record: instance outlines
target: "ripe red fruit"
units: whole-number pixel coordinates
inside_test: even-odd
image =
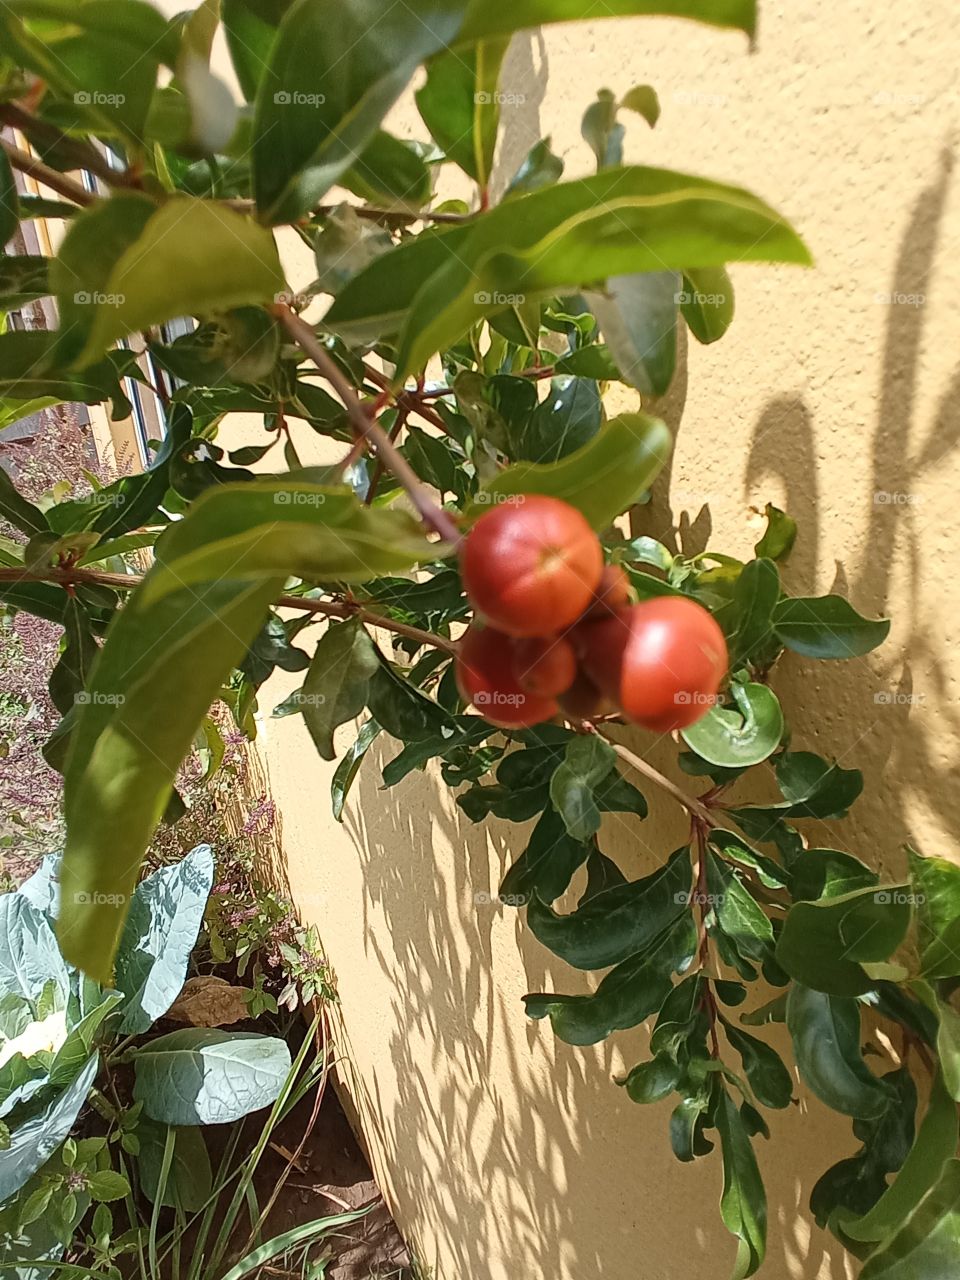
[[[631,589],[629,577],[620,565],[611,564],[604,567],[600,581],[583,616],[584,621],[599,619],[628,606],[631,598]]]
[[[577,673],[576,657],[572,645],[563,637],[532,637],[516,640],[514,644],[514,671],[519,684],[527,691],[545,697],[556,697],[569,689]]]
[[[514,672],[515,655],[511,637],[491,628],[471,625],[461,639],[455,663],[457,684],[463,698],[474,705],[483,717],[491,723],[503,728],[526,727],[551,719],[557,712],[557,704],[552,698],[539,696],[524,689],[519,683]]]
[[[686,597],[663,597],[640,603],[607,618],[577,628],[584,670],[621,708],[625,717],[655,731],[664,732],[689,726],[709,711],[727,669],[728,659],[724,635],[709,611]]]
[[[480,517],[465,539],[460,563],[465,589],[475,609],[496,628],[518,638],[559,632],[576,620],[589,603],[601,577],[603,563],[600,543],[583,515],[568,504],[557,499],[535,495],[518,495],[515,502],[502,504]]]

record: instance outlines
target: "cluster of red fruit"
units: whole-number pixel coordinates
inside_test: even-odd
[[[627,719],[660,732],[686,727],[709,711],[728,666],[724,635],[709,611],[688,598],[670,595],[632,604],[629,580],[621,567],[604,563],[601,545],[582,513],[559,499],[532,495],[515,497],[481,516],[465,539],[461,561],[463,582],[476,616],[460,642],[456,667],[460,693],[490,722],[501,727],[523,727],[549,720],[559,713],[577,721],[615,710]]]

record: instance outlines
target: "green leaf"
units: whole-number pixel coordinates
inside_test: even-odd
[[[220,0],[222,24],[231,61],[244,97],[247,102],[252,102],[256,97],[259,84],[268,63],[270,49],[276,34],[275,26],[259,13],[256,5],[252,5],[245,0]]]
[[[634,1067],[624,1079],[618,1082],[625,1088],[631,1100],[639,1104],[646,1104],[658,1101],[665,1097],[677,1087],[681,1075],[679,1066],[668,1056],[662,1055]]]
[[[708,856],[708,889],[713,898],[716,922],[721,934],[727,938],[741,956],[761,962],[769,959],[773,938],[773,930],[769,919],[734,871],[711,851]]]
[[[636,273],[720,265],[732,259],[808,263],[808,252],[787,223],[764,204],[740,190],[664,170],[631,167],[605,171],[584,180],[559,185],[510,200],[475,219],[455,253],[416,293],[400,336],[395,378],[398,383],[425,363],[433,353],[454,343],[479,319],[501,308],[503,295],[531,298]],[[369,297],[370,306],[378,306],[373,271],[381,278],[390,274],[392,253],[385,255],[353,281],[354,290]],[[336,306],[325,319],[336,330]]]
[[[196,943],[214,876],[213,856],[209,845],[198,845],[173,865],[162,867],[137,885],[117,954],[115,983],[124,996],[120,1033],[126,1035],[143,1032],[168,1010],[182,990],[191,954]]]
[[[596,893],[570,914],[559,914],[535,896],[529,903],[527,921],[530,929],[542,944],[573,967],[584,969],[606,968],[641,952],[680,916],[689,913],[691,871],[688,850],[680,849],[662,866],[646,877]]]
[[[745,1075],[757,1099],[767,1107],[782,1109],[790,1103],[792,1095],[792,1080],[788,1070],[777,1052],[763,1041],[741,1030],[720,1016],[728,1039],[741,1058]]]
[[[0,895],[0,995],[13,995],[22,1000],[33,1002],[39,1000],[48,982],[54,978],[59,991],[66,992],[68,985],[67,970],[57,946],[56,938],[45,915],[22,893]]]
[[[778,699],[769,686],[735,681],[730,685],[730,693],[739,710],[715,705],[698,721],[680,732],[684,742],[702,758],[721,767],[740,768],[756,764],[768,758],[779,746],[784,730],[784,718]]]
[[[715,342],[725,334],[733,319],[735,307],[733,285],[724,266],[685,270],[679,299],[681,311],[690,330],[700,343],[707,344]]]
[[[576,735],[569,742],[562,762],[553,774],[550,784],[550,797],[554,807],[561,817],[569,835],[578,842],[587,842],[600,828],[600,814],[595,795],[595,788],[610,772],[616,761],[616,755],[611,746],[596,734]]]
[[[333,737],[334,729],[358,716],[366,704],[370,679],[378,671],[380,664],[378,653],[365,629],[358,620],[354,619],[335,625],[331,624],[318,643],[299,697],[305,721],[318,752],[326,760],[336,759]]]
[[[824,1104],[843,1114],[866,1119],[879,1116],[889,1103],[889,1092],[865,1064],[860,1047],[860,1009],[855,999],[824,994],[795,983],[788,994],[786,1012],[797,1065],[806,1084]]]
[[[283,1040],[251,1033],[192,1028],[163,1035],[136,1051],[133,1095],[150,1118],[171,1125],[187,1125],[231,1123],[276,1101],[291,1066],[290,1052]]]
[[[886,620],[871,621],[858,614],[846,599],[837,595],[815,598],[788,598],[781,601],[773,612],[773,624],[779,638],[788,648],[806,657],[830,659],[844,659],[865,655],[883,643],[889,631],[890,623]]]
[[[353,745],[342,758],[331,780],[332,814],[338,823],[343,821],[343,811],[350,788],[358,773],[364,757],[371,746],[381,732],[381,727],[375,719],[368,719],[361,728]]]
[[[787,872],[775,862],[754,850],[734,833],[718,828],[712,828],[708,837],[710,845],[727,859],[754,869],[762,885],[771,888],[784,888],[787,883]]]
[[[787,915],[777,945],[777,961],[791,977],[809,987],[829,994],[854,996],[868,991],[874,982],[861,965],[887,961],[904,938],[911,918],[910,896],[907,885],[889,885],[879,888],[869,887],[816,902],[796,902]]]
[[[595,529],[602,529],[637,500],[650,485],[667,460],[671,443],[670,431],[661,420],[640,413],[620,415],[609,420],[589,443],[553,464],[518,463],[508,467],[483,487],[466,513],[467,519],[475,519],[494,503],[509,495],[535,493],[561,498],[580,510]]]
[[[756,667],[762,665],[773,635],[772,617],[780,596],[780,576],[776,565],[771,559],[761,558],[750,562],[745,566],[735,582],[731,599],[732,611],[731,625],[726,626],[731,669],[736,670],[745,664]]]
[[[835,1222],[844,1235],[858,1241],[879,1242],[900,1229],[923,1198],[937,1182],[946,1163],[956,1152],[958,1133],[958,1118],[957,1107],[944,1086],[942,1077],[939,1072],[933,1082],[928,1107],[911,1150],[895,1179],[869,1211],[861,1216],[840,1212]]]
[[[504,199],[538,190],[556,183],[562,175],[564,168],[564,162],[551,151],[551,141],[549,137],[540,140],[532,147],[506,189]]]
[[[295,0],[282,17],[257,93],[253,133],[253,185],[257,205],[263,219],[274,222],[293,221],[315,205],[364,150],[377,131],[384,116],[403,91],[419,64],[453,40],[462,17],[456,7],[427,0],[374,10],[356,0]]]
[[[18,309],[27,302],[47,296],[52,292],[48,278],[49,259],[41,256],[0,254],[0,311]]]
[[[482,188],[487,185],[491,171],[500,115],[500,100],[497,92],[500,70],[508,39],[478,42],[470,47],[439,53],[428,61],[426,82],[416,93],[417,107],[433,138],[446,155]]]
[[[551,22],[614,16],[658,14],[692,19],[721,27],[736,28],[753,35],[756,22],[756,0],[611,0],[599,11],[587,0],[519,0],[508,6],[491,4],[484,0],[470,0],[458,39],[468,41],[494,34],[501,35]]]
[[[12,524],[23,532],[31,536],[48,532],[50,527],[46,516],[36,506],[20,495],[8,473],[0,467],[0,517]]]
[[[553,378],[548,395],[533,410],[521,431],[511,432],[511,455],[514,459],[543,463],[555,462],[589,443],[601,429],[603,407],[599,389],[595,380],[568,376]]]
[[[911,877],[917,906],[916,915],[921,975],[929,979],[960,976],[960,867],[946,859],[923,856],[908,847]]]
[[[957,1258],[960,1247],[960,1160],[950,1160],[944,1166],[936,1183],[899,1232],[869,1258],[860,1274],[860,1280],[950,1280],[956,1275]]]
[[[665,394],[673,379],[677,354],[677,306],[680,293],[680,275],[672,271],[650,271],[645,273],[609,276],[602,291],[588,291],[585,296],[623,379],[645,395],[658,397]]]
[[[377,571],[412,567],[414,544],[436,556],[411,519],[398,512],[369,511],[349,491],[329,489],[292,475],[207,491],[159,540],[155,565],[118,616],[99,658],[88,702],[79,709],[66,776],[67,840],[63,867],[64,911],[59,924],[65,955],[105,983],[110,977],[110,962],[136,878],[138,860],[168,802],[174,774],[228,672],[240,662],[264,622],[268,606],[290,574],[335,578],[376,576]]]
[[[950,1004],[943,1000],[938,1000],[937,1005],[940,1020],[937,1038],[937,1050],[946,1087],[951,1096],[960,1102],[960,1013]]]
[[[61,715],[66,715],[76,702],[81,701],[99,650],[92,631],[90,618],[84,606],[76,596],[67,597],[63,618],[64,626],[63,649],[49,679],[49,686],[51,698]]]
[[[777,805],[751,807],[732,811],[737,820],[760,822],[767,820],[772,824],[781,818],[842,818],[863,789],[863,777],[859,770],[846,770],[810,752],[784,752],[778,758],[776,767],[778,783],[785,800]]]
[[[339,183],[363,199],[388,207],[395,206],[402,209],[417,208],[426,203],[432,195],[432,173],[414,146],[382,130],[378,130],[367,145],[362,154],[340,178]],[[385,249],[390,247],[389,236],[385,236]]]
[[[543,903],[552,903],[566,891],[575,872],[590,857],[592,846],[573,837],[568,831],[563,819],[551,806],[541,813],[524,851],[509,868],[499,888],[500,898],[528,901],[535,893]]]
[[[64,1090],[48,1100],[43,1107],[21,1123],[11,1126],[9,1145],[0,1148],[0,1202],[7,1201],[52,1155],[69,1134],[93,1084],[99,1065],[98,1055],[94,1052],[74,1079]]]
[[[197,1213],[206,1206],[212,1187],[212,1174],[208,1151],[200,1128],[192,1126],[175,1128],[173,1154],[161,1200],[163,1206],[180,1209],[183,1213]],[[141,1190],[151,1203],[156,1203],[160,1185],[160,1178],[168,1127],[142,1114],[135,1129],[140,1142],[137,1164]]]
[[[840,851],[825,849],[806,849],[801,852],[791,868],[791,891],[794,899],[813,901],[823,898],[834,898],[856,890],[878,885],[879,881],[877,874],[852,855]]]
[[[526,1012],[533,1019],[549,1016],[554,1033],[567,1043],[581,1045],[595,1044],[615,1031],[635,1026],[659,1009],[672,988],[671,973],[689,968],[698,946],[697,928],[691,915],[687,913],[676,920],[646,949],[618,964],[602,981],[593,995],[579,996],[536,994],[524,996]]]
[[[756,1159],[743,1119],[727,1092],[723,1089],[716,1112],[716,1123],[721,1145],[724,1180],[720,1204],[723,1221],[727,1228],[739,1241],[735,1265],[731,1280],[741,1280],[754,1274],[763,1262],[766,1244],[767,1209],[765,1192]]]
[[[158,208],[143,196],[121,194],[96,204],[74,220],[51,268],[51,283],[56,288],[62,321],[60,344],[78,368],[88,365],[125,334],[154,326],[174,318],[274,301],[285,285],[272,233],[246,216],[213,202],[189,197],[174,197]]]
[[[93,1200],[99,1202],[107,1202],[122,1199],[130,1193],[130,1185],[126,1177],[117,1171],[110,1169],[93,1171],[87,1177],[87,1190]]]
[[[797,529],[796,522],[781,510],[767,502],[765,509],[767,526],[759,542],[755,545],[754,552],[757,557],[763,557],[775,560],[784,560],[788,558],[796,537]]]
[[[6,152],[0,150],[0,247],[6,244],[13,236],[18,227],[21,214],[18,190]]]

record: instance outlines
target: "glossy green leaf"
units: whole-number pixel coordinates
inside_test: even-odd
[[[920,951],[921,974],[928,979],[960,976],[960,866],[943,858],[923,856],[909,848],[911,878],[917,902],[916,914],[918,943]]]
[[[591,310],[596,317],[603,337],[623,379],[645,395],[658,397],[666,393],[673,378],[677,355],[677,320],[681,281],[680,274],[672,271],[650,271],[646,273],[610,276],[602,291],[590,291],[585,294]]]
[[[99,650],[93,635],[90,618],[83,604],[77,597],[67,597],[63,618],[64,625],[63,646],[60,656],[50,675],[49,684],[51,699],[61,715],[66,715],[75,704],[81,701]]]
[[[772,616],[780,596],[780,576],[776,565],[771,559],[759,558],[746,564],[734,584],[731,600],[731,623],[727,628],[731,670],[736,670],[745,664],[760,666],[773,638]]]
[[[688,851],[681,848],[666,863],[648,876],[598,893],[570,914],[559,914],[535,896],[530,902],[527,919],[530,929],[543,945],[575,968],[596,969],[608,967],[639,953],[679,917],[689,912],[691,870]]]
[[[563,819],[551,806],[542,811],[525,850],[510,867],[501,883],[499,890],[501,897],[529,900],[534,893],[544,903],[552,903],[566,891],[575,872],[590,857],[592,846],[576,838],[569,833]]]
[[[867,1068],[860,1049],[861,1022],[859,1005],[855,999],[825,994],[795,983],[788,994],[786,1012],[797,1065],[804,1081],[819,1099],[834,1110],[846,1115],[867,1118],[878,1116],[888,1106],[889,1094],[881,1082]]]
[[[754,1152],[741,1115],[724,1089],[716,1113],[716,1125],[720,1139],[724,1178],[721,1200],[721,1215],[727,1228],[739,1241],[735,1264],[731,1280],[741,1280],[754,1274],[763,1262],[766,1245],[767,1209],[765,1192]]]
[[[858,1241],[878,1242],[898,1231],[929,1190],[935,1185],[946,1163],[955,1154],[958,1137],[958,1118],[957,1107],[944,1086],[942,1076],[938,1073],[932,1085],[929,1104],[912,1149],[895,1179],[872,1208],[862,1216],[845,1213],[838,1215],[837,1224],[844,1235]]]
[[[777,943],[777,960],[784,970],[797,981],[816,990],[836,995],[859,995],[871,988],[872,981],[861,965],[887,961],[904,938],[911,918],[909,885],[888,885],[878,888],[870,887],[815,902],[796,902],[788,914]]]
[[[734,681],[729,688],[737,709],[715,705],[698,721],[680,732],[684,742],[702,758],[721,767],[740,768],[756,764],[768,758],[779,746],[784,730],[784,718],[778,699],[767,685]]]
[[[498,91],[499,74],[508,39],[501,39],[480,41],[469,47],[437,54],[427,62],[427,81],[416,93],[417,107],[433,138],[447,156],[481,187],[485,187],[490,176],[496,142],[500,110]]]
[[[611,746],[596,734],[576,735],[568,744],[563,760],[554,773],[550,783],[550,796],[554,807],[563,819],[568,833],[575,841],[586,842],[600,829],[600,813],[594,793],[595,787],[608,775],[616,760],[616,756]]]
[[[935,1184],[899,1232],[868,1259],[860,1275],[860,1280],[921,1280],[954,1280],[960,1253],[960,1159],[947,1161]]]
[[[869,620],[858,614],[846,599],[837,595],[815,598],[789,598],[781,601],[774,611],[773,622],[777,635],[788,648],[806,657],[829,659],[845,659],[863,655],[878,647],[886,638],[891,624],[886,620]]]
[[[640,1104],[646,1104],[658,1101],[665,1097],[677,1087],[680,1077],[680,1068],[672,1059],[665,1055],[655,1057],[649,1061],[639,1064],[632,1069],[625,1079],[618,1082],[625,1088],[631,1100]]]
[[[562,175],[564,168],[564,162],[551,151],[551,138],[544,138],[537,142],[531,149],[505,191],[504,198],[528,193],[556,183]]]
[[[364,150],[377,131],[384,116],[403,91],[418,65],[456,37],[461,16],[457,6],[432,0],[372,10],[359,0],[295,0],[282,17],[257,93],[253,135],[253,174],[255,199],[263,219],[273,222],[294,220],[313,207]]]
[[[537,404],[522,430],[511,433],[512,439],[511,456],[516,461],[531,461],[537,463],[552,463],[587,445],[600,431],[603,418],[603,404],[596,381],[586,378],[563,376],[552,380],[547,396]]]
[[[637,500],[650,485],[668,458],[671,442],[669,430],[661,421],[643,414],[624,414],[610,419],[592,440],[573,453],[552,464],[518,463],[505,469],[483,487],[466,513],[468,519],[475,519],[496,502],[509,495],[536,493],[560,498],[579,509],[595,529],[602,529]]]
[[[763,961],[770,957],[774,932],[769,919],[735,872],[711,851],[708,855],[708,890],[713,899],[713,908],[718,928],[740,955],[758,961]]]
[[[374,719],[368,719],[362,726],[354,743],[341,760],[331,780],[331,795],[333,816],[339,822],[343,822],[343,812],[350,789],[358,773],[366,754],[381,732],[380,726]]]
[[[339,183],[363,199],[383,207],[418,208],[430,200],[432,193],[432,181],[430,169],[414,146],[382,130],[378,130],[351,167],[340,176]]]
[[[483,0],[470,0],[458,39],[469,41],[494,34],[500,35],[546,23],[580,19],[594,20],[598,17],[658,14],[692,19],[721,27],[737,28],[752,35],[756,21],[756,0],[611,0],[599,11],[586,0],[520,0],[508,6],[492,5]]]
[[[338,624],[331,624],[318,643],[299,697],[305,721],[318,752],[325,760],[336,759],[333,736],[336,728],[359,715],[366,703],[370,679],[379,668],[379,656],[368,634],[358,620],[351,620]]]
[[[788,1105],[792,1096],[792,1080],[789,1072],[777,1052],[765,1042],[743,1031],[725,1019],[722,1019],[725,1032],[730,1043],[740,1056],[746,1078],[757,1099],[765,1106],[780,1109]]]
[[[938,1000],[939,1026],[937,1037],[937,1048],[945,1085],[952,1098],[960,1101],[960,1012],[951,1004],[943,1000]]]
[[[765,507],[767,526],[761,538],[755,546],[754,552],[757,557],[765,557],[776,561],[787,559],[793,546],[797,532],[796,522],[788,515],[768,502]]]
[[[274,301],[285,287],[273,235],[246,216],[212,202],[182,196],[157,207],[143,196],[121,194],[95,205],[74,220],[51,268],[51,283],[57,292],[63,323],[59,347],[79,366],[88,365],[121,337],[174,318]]]
[[[684,271],[682,290],[679,295],[680,308],[688,327],[698,341],[704,344],[714,343],[725,334],[733,319],[735,306],[733,285],[725,267],[719,266]]]
[[[250,103],[255,99],[260,82],[268,63],[270,49],[276,33],[275,27],[257,12],[257,6],[249,4],[246,0],[220,0],[222,23],[231,62],[245,100]]]
[[[0,467],[0,517],[31,537],[48,532],[50,528],[46,515],[32,503],[21,496],[9,474]]]
[[[396,376],[397,382],[423,365],[435,351],[456,341],[479,319],[501,308],[503,296],[530,298],[639,272],[719,265],[731,259],[808,263],[807,250],[789,226],[765,204],[737,189],[663,170],[634,167],[603,171],[592,178],[559,185],[508,201],[476,219],[453,257],[429,278],[414,298],[399,343]],[[368,295],[371,306],[377,305],[373,276],[365,272],[354,284]],[[384,255],[382,273],[389,273],[390,255]]]
[[[524,996],[527,1015],[536,1020],[549,1015],[554,1033],[567,1043],[581,1045],[595,1044],[616,1030],[634,1027],[659,1009],[672,987],[671,973],[685,970],[692,961],[698,946],[697,930],[691,915],[687,913],[677,919],[646,949],[618,964],[602,981],[593,995],[577,996],[540,994]]]
[[[833,898],[853,891],[879,885],[878,875],[851,854],[829,849],[807,849],[802,851],[791,868],[791,891],[794,899],[813,901],[823,898]]]
[[[846,770],[810,752],[785,752],[777,758],[777,780],[785,799],[778,804],[731,811],[738,821],[775,824],[778,820],[788,818],[839,818],[844,816],[863,789],[863,777],[859,770]]]
[[[160,1202],[164,1206],[180,1209],[183,1213],[196,1213],[204,1208],[210,1196],[212,1185],[212,1173],[208,1151],[200,1127],[177,1127],[174,1136],[174,1146],[167,1179]],[[137,1160],[140,1188],[151,1204],[156,1203],[160,1190],[161,1172],[168,1127],[142,1115],[136,1126],[136,1134],[140,1144]]]

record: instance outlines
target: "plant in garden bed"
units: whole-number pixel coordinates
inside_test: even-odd
[[[942,860],[913,858],[910,882],[886,886],[850,852],[810,847],[805,820],[842,817],[861,792],[862,776],[791,741],[772,682],[780,658],[846,660],[870,653],[888,632],[839,597],[791,598],[779,575],[796,530],[774,507],[754,558],[678,555],[648,534],[628,538],[614,523],[647,495],[671,449],[668,428],[643,408],[607,419],[601,392],[614,381],[655,399],[671,385],[682,325],[703,343],[722,337],[734,314],[729,262],[808,263],[807,249],[780,215],[740,187],[622,162],[623,115],[658,118],[653,89],[599,94],[582,123],[598,172],[568,181],[545,140],[536,145],[493,208],[488,187],[498,128],[498,75],[507,37],[521,26],[597,13],[582,3],[399,5],[371,24],[367,5],[303,0],[271,13],[244,0],[224,0],[220,17],[245,102],[234,127],[208,63],[215,6],[167,22],[141,1],[58,9],[60,0],[11,0],[0,19],[10,49],[0,119],[19,128],[43,160],[4,144],[5,234],[23,217],[60,215],[69,225],[56,259],[2,258],[4,297],[56,296],[60,329],[0,335],[0,392],[13,403],[36,397],[116,402],[121,375],[140,376],[127,336],[176,378],[164,439],[147,471],[80,499],[27,501],[0,472],[0,511],[27,539],[0,570],[0,598],[64,628],[50,693],[62,716],[45,752],[65,774],[66,842],[59,935],[71,962],[108,984],[141,857],[159,821],[179,814],[174,776],[217,697],[250,733],[258,687],[276,667],[306,674],[277,714],[302,713],[321,757],[335,760],[334,731],[363,714],[362,728],[332,777],[337,817],[365,755],[381,734],[403,744],[383,768],[387,786],[434,760],[467,817],[537,821],[500,889],[542,943],[577,970],[608,972],[591,992],[529,994],[526,1012],[577,1045],[654,1018],[650,1057],[623,1082],[638,1103],[677,1094],[669,1136],[682,1161],[721,1147],[723,1220],[737,1239],[736,1277],[754,1274],[764,1259],[767,1207],[753,1144],[767,1132],[762,1109],[788,1106],[792,1077],[756,1027],[785,1020],[805,1085],[853,1125],[860,1152],[827,1172],[812,1191],[813,1213],[866,1262],[863,1276],[896,1280],[951,1255],[958,1222],[956,944],[960,872]],[[643,820],[652,786],[688,812],[690,840],[649,875],[630,882],[599,845],[602,812]],[[753,32],[751,0],[616,0],[604,13],[669,13]],[[684,790],[621,740],[623,720],[678,733]],[[427,71],[416,101],[433,143],[407,145],[379,126],[422,63]],[[902,1060],[880,1077],[862,1057],[862,1008],[902,1034]],[[316,280],[284,280],[272,229],[290,224],[315,253]],[[434,172],[449,160],[477,184],[473,204],[434,203]],[[263,442],[231,450],[222,420],[233,411],[263,414]],[[295,443],[313,432],[343,445],[339,464],[303,469]],[[16,196],[8,165],[31,172],[64,199],[55,208]],[[145,578],[109,564],[132,540],[156,552]],[[936,1078],[916,1136],[916,1064]],[[186,314],[198,328],[169,343],[156,325]],[[778,790],[766,805],[747,801],[754,769]],[[572,911],[554,909],[582,868],[586,886]],[[69,175],[80,168],[99,177],[97,195]],[[333,296],[319,321],[306,316],[320,296]],[[362,202],[330,203],[335,183]]]

